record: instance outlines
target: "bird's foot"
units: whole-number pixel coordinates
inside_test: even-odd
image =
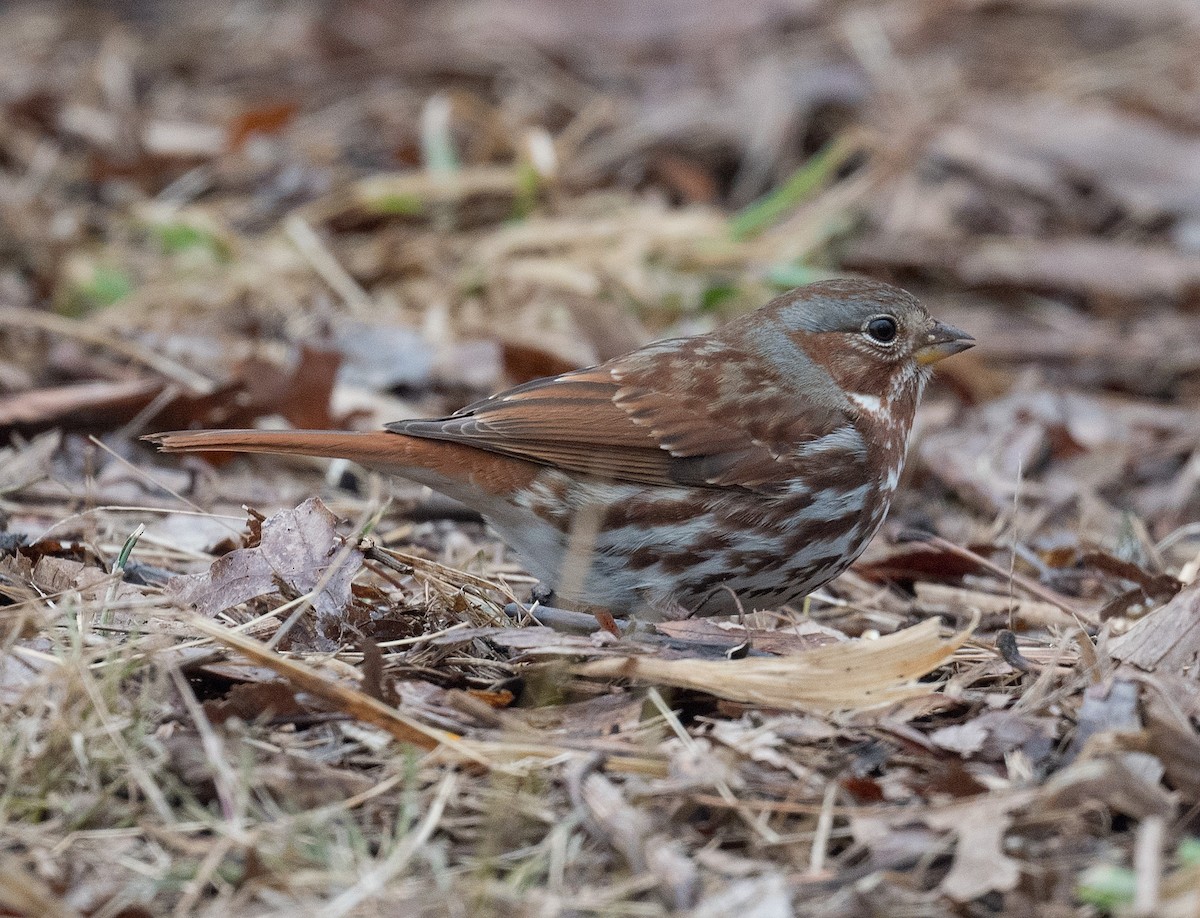
[[[552,586],[539,582],[531,587],[531,602],[544,606],[553,606],[555,592]]]

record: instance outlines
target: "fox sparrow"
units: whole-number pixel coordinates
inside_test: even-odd
[[[341,457],[427,485],[477,509],[563,602],[602,607],[619,615],[633,611],[709,615],[785,605],[831,580],[852,563],[879,529],[899,482],[914,414],[934,362],[973,346],[968,334],[933,319],[910,294],[886,284],[835,279],[794,290],[708,335],[656,342],[600,365],[520,385],[440,419],[400,421],[379,432],[295,431],[211,431],[166,433],[150,437],[168,451],[232,451]]]

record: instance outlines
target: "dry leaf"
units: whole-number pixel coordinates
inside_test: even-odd
[[[957,901],[966,902],[993,891],[1006,892],[1015,888],[1020,878],[1020,863],[1004,853],[1004,836],[1011,823],[1011,813],[1026,802],[1032,794],[1022,793],[1011,795],[995,793],[979,796],[953,807],[927,812],[921,819],[933,829],[956,832],[958,839],[951,868],[940,884],[941,891]]]
[[[351,582],[362,564],[363,556],[356,548],[344,545],[335,528],[336,517],[315,497],[294,509],[276,514],[263,523],[261,543],[256,547],[236,550],[216,560],[205,573],[175,577],[168,584],[166,593],[183,603],[192,604],[204,615],[212,616],[250,599],[275,592],[280,581],[299,595],[313,592],[312,605],[320,621],[334,619],[342,615],[351,601]]]
[[[1195,679],[1197,657],[1200,652],[1200,581],[1183,589],[1168,603],[1139,620],[1127,633],[1110,641],[1107,652],[1115,659],[1147,671],[1162,671]]]
[[[99,568],[69,559],[44,555],[38,560],[33,569],[33,582],[43,592],[51,595],[71,590],[78,590],[84,598],[93,599],[101,597],[104,593],[104,588],[113,581],[112,577]]]
[[[31,390],[0,398],[0,431],[10,428],[25,430],[38,430],[55,426],[71,428],[81,427],[102,428],[123,423],[147,406],[167,386],[163,381],[151,378],[135,378],[118,382],[89,382]]]
[[[946,662],[971,634],[971,628],[944,640],[938,636],[939,620],[933,619],[876,640],[862,640],[820,647],[793,656],[720,661],[694,660],[666,660],[649,657],[629,657],[595,661],[576,667],[575,673],[589,677],[626,678],[702,691],[724,699],[787,709],[858,709],[890,703],[929,691],[914,681]]]

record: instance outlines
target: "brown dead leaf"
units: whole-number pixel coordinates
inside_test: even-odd
[[[286,377],[282,386],[278,390],[261,394],[260,399],[267,404],[274,403],[278,412],[297,428],[323,428],[340,426],[337,419],[330,414],[330,401],[341,360],[340,355],[335,351],[302,346],[296,366]]]
[[[33,576],[33,564],[28,556],[20,552],[0,556],[0,596],[16,602],[33,599],[37,594],[32,588]]]
[[[1100,807],[1139,820],[1152,815],[1169,816],[1175,808],[1175,802],[1160,782],[1162,771],[1161,764],[1147,759],[1142,752],[1083,759],[1051,776],[1038,793],[1038,807],[1042,810],[1071,810]],[[1142,761],[1130,757],[1142,756]]]
[[[228,145],[231,150],[241,149],[249,138],[257,134],[273,135],[281,133],[293,119],[299,109],[298,103],[291,101],[285,101],[245,109],[231,120],[227,128]]]
[[[162,380],[150,378],[137,378],[118,382],[93,382],[31,390],[0,398],[0,433],[10,430],[41,430],[52,427],[97,429],[120,425],[147,406],[167,386]]]
[[[264,682],[239,683],[231,687],[225,698],[218,701],[206,701],[203,706],[210,721],[215,724],[220,724],[232,717],[238,717],[247,722],[253,722],[261,718],[267,720],[308,713],[309,709],[297,701],[295,688],[283,681],[273,679]]]
[[[940,884],[941,891],[957,901],[966,902],[993,891],[1005,892],[1015,888],[1020,879],[1021,863],[1006,854],[1004,848],[1004,836],[1011,824],[1013,811],[1024,805],[1031,795],[1027,793],[1007,794],[994,793],[980,795],[955,806],[926,813],[921,819],[933,829],[956,832],[958,839],[951,868]]]
[[[987,761],[1002,761],[1011,750],[1021,749],[1033,763],[1042,762],[1053,750],[1055,722],[1052,718],[1035,717],[1010,711],[987,711],[967,722],[937,729],[929,735],[929,739],[940,748],[957,753],[965,758]]]
[[[262,542],[256,547],[235,550],[215,561],[206,573],[174,577],[168,584],[166,593],[182,603],[193,605],[204,615],[212,616],[250,599],[275,592],[280,582],[299,595],[313,593],[312,604],[319,621],[330,621],[342,616],[352,599],[351,582],[364,561],[358,548],[344,545],[335,528],[336,517],[315,497],[294,509],[277,513],[262,524]]]
[[[1197,660],[1200,655],[1200,581],[1184,588],[1169,602],[1139,620],[1127,633],[1111,640],[1108,644],[1108,652],[1114,659],[1150,672],[1159,671],[1194,679],[1196,675]]]
[[[71,590],[78,591],[84,598],[95,599],[103,595],[105,587],[113,580],[112,576],[99,568],[68,559],[44,555],[34,565],[32,574],[34,584],[46,594],[56,594]]]
[[[508,339],[500,342],[505,374],[516,383],[522,383],[543,377],[559,375],[578,369],[578,363],[557,353],[540,343],[527,340]]]
[[[1159,704],[1152,704],[1149,709],[1147,727],[1141,749],[1154,756],[1162,763],[1168,783],[1192,806],[1200,801],[1200,739],[1190,725],[1180,724],[1177,719],[1165,716],[1159,709]]]
[[[1012,890],[1020,880],[1020,863],[1004,852],[1004,836],[1012,823],[1014,814],[1029,804],[1035,793],[1031,789],[977,795],[951,805],[929,809],[922,813],[880,811],[857,814],[850,820],[855,840],[871,849],[873,860],[888,866],[912,863],[928,857],[943,845],[918,824],[923,823],[936,832],[953,833],[957,838],[952,865],[940,885],[941,891],[957,901],[969,901],[992,891]]]
[[[838,710],[875,707],[927,692],[929,686],[919,686],[914,681],[946,662],[971,634],[970,628],[947,639],[939,638],[939,620],[930,618],[920,624],[876,640],[861,640],[814,648],[794,656],[721,661],[695,660],[667,660],[650,657],[628,657],[594,661],[575,667],[576,674],[596,678],[627,678],[707,692],[719,698],[793,710],[817,709]]]
[[[868,562],[857,563],[854,567],[854,572],[868,580],[879,583],[924,581],[931,578],[956,580],[967,574],[976,572],[979,568],[970,559],[949,553],[925,544],[908,542],[894,547]]]

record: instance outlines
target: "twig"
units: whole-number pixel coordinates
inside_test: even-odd
[[[316,274],[340,297],[354,315],[366,315],[374,304],[366,291],[337,260],[308,222],[294,213],[285,222],[285,232]]]
[[[463,745],[454,734],[428,727],[360,691],[327,678],[304,663],[283,657],[260,642],[236,633],[197,614],[190,618],[191,626],[217,642],[237,651],[251,660],[273,670],[298,687],[349,713],[354,718],[383,730],[399,741],[426,749],[447,746],[469,759],[484,765],[488,764],[484,758]]]
[[[970,560],[992,573],[1009,580],[1014,584],[1032,595],[1059,608],[1080,620],[1081,628],[1083,623],[1098,625],[1098,620],[1093,612],[1081,609],[1056,592],[1043,587],[1019,574],[1005,569],[986,558],[970,550],[937,536],[926,538],[927,543],[948,553]]]
[[[218,387],[213,380],[141,345],[130,339],[117,338],[94,326],[43,311],[0,307],[0,325],[25,329],[33,327],[52,333],[81,340],[119,354],[154,371],[164,377],[182,386],[195,396],[210,395]]]
[[[821,874],[823,870],[834,819],[834,804],[836,800],[838,785],[836,780],[828,782],[825,790],[810,855],[808,874],[815,876]]]
[[[1158,914],[1162,876],[1162,850],[1166,825],[1162,816],[1148,815],[1141,821],[1135,839],[1133,858],[1135,881],[1135,892],[1133,906],[1133,914],[1142,918]]]
[[[364,538],[360,544],[364,556],[407,576],[420,573],[457,588],[468,585],[500,594],[511,602],[516,603],[516,598],[508,588],[482,577],[423,558],[384,547]]]

